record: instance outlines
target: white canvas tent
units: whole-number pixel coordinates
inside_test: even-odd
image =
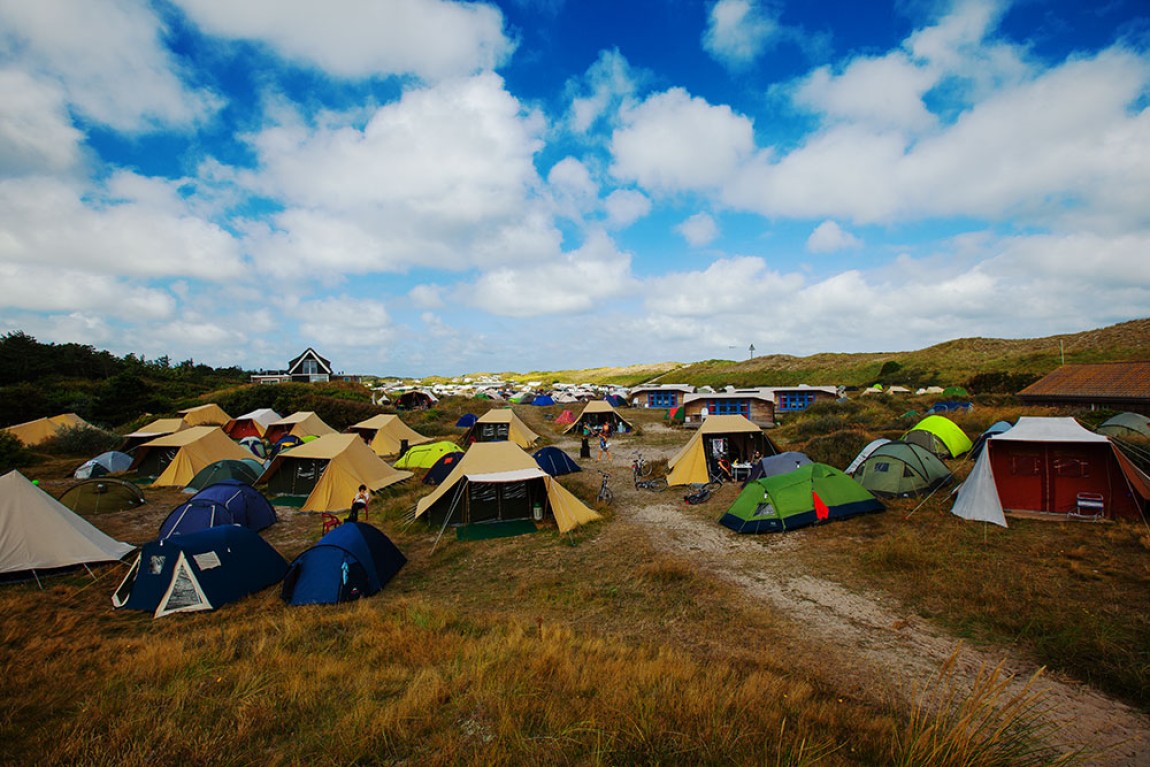
[[[0,574],[41,571],[98,562],[117,561],[136,547],[114,540],[80,517],[15,470],[0,478]]]

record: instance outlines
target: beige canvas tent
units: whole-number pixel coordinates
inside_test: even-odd
[[[188,427],[182,418],[167,418],[156,420],[145,426],[135,431],[125,435],[125,443],[121,446],[121,450],[125,451],[158,438],[176,433]]]
[[[316,413],[309,411],[300,411],[292,414],[267,425],[264,437],[269,443],[274,444],[285,436],[291,435],[302,438],[309,436],[319,437],[336,434],[336,430],[326,424]]]
[[[251,458],[251,453],[230,440],[220,428],[215,426],[196,426],[146,442],[137,448],[130,470],[135,470],[141,476],[156,476],[153,486],[187,486],[197,473],[210,464],[225,459],[243,460]]]
[[[60,503],[15,470],[0,478],[0,573],[33,572],[105,561],[117,561],[136,547],[114,540]]]
[[[714,464],[721,456],[732,462],[750,461],[756,452],[761,456],[775,455],[778,451],[758,426],[742,415],[710,415],[704,422],[681,451],[668,462],[669,472],[667,479],[669,485],[701,484],[708,482],[712,475]]]
[[[577,526],[601,518],[596,512],[588,507],[540,468],[530,455],[510,441],[473,444],[450,474],[431,493],[417,503],[416,518],[425,517],[431,525],[466,524],[536,518],[551,514],[561,532],[566,532]]]
[[[232,420],[230,415],[216,404],[208,404],[190,408],[178,411],[187,427],[207,425],[223,426]]]
[[[375,492],[413,476],[411,472],[396,470],[382,460],[355,434],[329,434],[275,456],[260,481],[266,483],[269,493],[280,495],[308,495],[302,507],[304,511],[336,511],[349,509],[359,486],[363,484]]]
[[[401,452],[402,442],[406,441],[408,447],[433,441],[433,437],[426,437],[416,432],[405,424],[397,415],[387,414],[379,414],[348,427],[348,432],[359,434],[378,456],[396,456]]]
[[[465,436],[464,444],[482,443],[508,440],[527,450],[539,440],[539,436],[529,429],[510,408],[490,410],[476,421]]]
[[[269,424],[279,421],[282,417],[275,411],[266,407],[249,412],[230,420],[223,427],[228,436],[235,440],[239,440],[245,437],[263,437]]]
[[[605,423],[610,423],[612,431],[620,431],[620,425],[625,426],[625,431],[634,431],[633,426],[620,415],[610,403],[604,400],[589,401],[576,420],[564,430],[564,433],[582,430],[583,424],[587,424],[592,430],[599,428]]]
[[[84,427],[93,428],[89,423],[74,413],[67,413],[6,427],[4,430],[12,434],[26,447],[33,447],[53,438],[61,431],[68,428]]]

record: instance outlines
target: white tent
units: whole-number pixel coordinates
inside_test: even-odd
[[[136,547],[114,540],[66,507],[15,470],[0,478],[0,573],[46,570],[96,562],[117,561]]]

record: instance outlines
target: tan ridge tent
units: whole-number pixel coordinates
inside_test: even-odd
[[[370,418],[350,426],[348,432],[359,434],[378,456],[396,456],[401,452],[402,442],[406,440],[408,447],[433,441],[434,437],[426,437],[416,432],[405,424],[397,415],[387,414],[378,414]]]
[[[580,414],[571,425],[564,429],[564,433],[570,432],[574,430],[581,430],[584,422],[594,430],[599,428],[605,423],[610,423],[612,431],[618,431],[621,424],[626,426],[626,431],[633,431],[634,427],[620,415],[610,403],[604,400],[596,400],[587,403]]]
[[[710,415],[703,423],[680,452],[668,462],[669,472],[667,479],[669,485],[701,484],[708,482],[711,476],[711,467],[721,455],[731,461],[750,461],[756,451],[762,456],[775,455],[778,451],[758,426],[742,415]]]
[[[121,446],[121,450],[125,451],[152,440],[179,432],[187,427],[182,418],[166,418],[157,420],[125,436],[125,443]]]
[[[279,421],[282,417],[275,411],[268,408],[260,408],[230,420],[223,427],[228,436],[236,440],[251,436],[263,438],[269,424]]]
[[[275,457],[264,473],[260,483],[266,483],[269,493],[279,495],[308,495],[301,509],[305,511],[336,511],[349,509],[359,486],[363,484],[373,491],[378,491],[413,476],[411,472],[396,470],[382,460],[355,434],[329,434],[296,447]]]
[[[509,408],[491,410],[479,418],[466,434],[464,444],[493,442],[510,440],[524,449],[532,447],[540,438]]]
[[[28,480],[16,470],[0,477],[0,573],[9,573],[44,570],[99,562],[119,560],[136,547],[112,539]]]
[[[580,525],[599,519],[600,515],[588,507],[540,468],[530,455],[509,441],[473,444],[450,474],[431,493],[417,503],[416,517],[426,516],[430,525],[468,524],[532,518],[538,508],[540,517],[549,513],[555,520],[561,533]]]
[[[33,447],[53,438],[61,431],[68,428],[84,427],[93,428],[89,423],[74,413],[66,413],[6,427],[4,430],[12,434],[26,447]]]
[[[136,450],[131,470],[137,471],[140,476],[158,475],[153,482],[153,486],[187,486],[197,473],[210,464],[225,459],[243,460],[251,458],[251,453],[230,440],[218,426],[197,426],[155,439],[140,445]]]
[[[292,414],[267,425],[264,437],[269,443],[274,444],[285,436],[291,435],[302,438],[309,436],[320,437],[337,433],[335,429],[326,424],[316,413],[309,411],[300,411]]]
[[[232,420],[230,415],[216,404],[208,404],[190,408],[178,411],[187,427],[207,425],[223,426]]]

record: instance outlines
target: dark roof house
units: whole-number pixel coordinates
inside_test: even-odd
[[[289,362],[286,370],[280,371],[269,371],[251,376],[251,382],[271,384],[290,382],[315,383],[324,383],[334,380],[357,381],[359,377],[334,373],[331,362],[317,353],[313,348],[308,347],[305,351]]]
[[[1018,393],[1018,397],[1026,404],[1056,406],[1073,406],[1094,409],[1108,409],[1132,411],[1150,415],[1150,360],[1081,364],[1065,364]]]

